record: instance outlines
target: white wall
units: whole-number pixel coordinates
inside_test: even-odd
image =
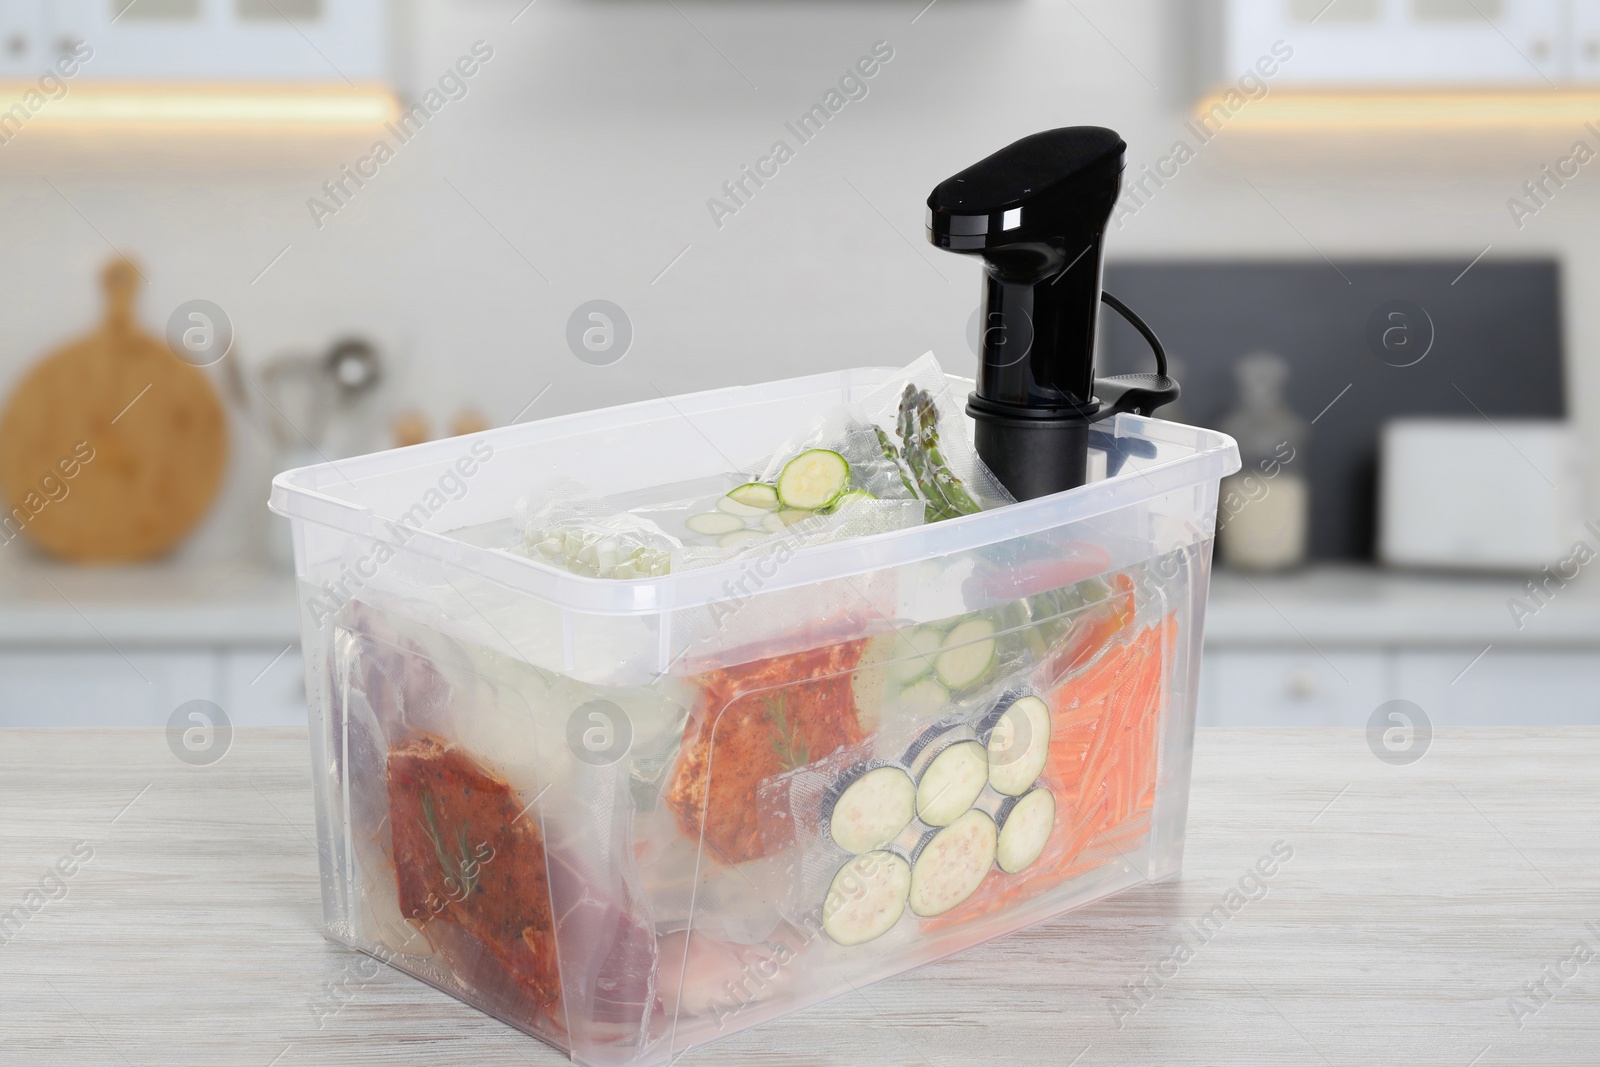
[[[360,150],[349,143],[259,145],[131,143],[78,156],[23,137],[0,149],[0,197],[9,251],[0,264],[0,386],[95,315],[94,272],[113,244],[138,256],[151,280],[145,316],[157,327],[180,300],[209,297],[232,313],[247,364],[289,347],[321,347],[340,332],[368,333],[402,364],[401,391],[440,418],[469,402],[506,421],[549,382],[555,385],[531,414],[548,415],[650,396],[866,363],[901,363],[932,347],[955,370],[973,366],[963,333],[977,299],[978,267],[925,244],[922,202],[937,181],[1015,138],[1046,127],[1094,122],[1123,132],[1134,166],[1164,153],[1182,122],[1174,27],[1158,0],[939,0],[913,22],[924,2],[539,0],[511,24],[524,0],[417,0],[413,84],[429,83],[481,38],[496,50],[463,99],[450,105],[338,214],[315,227],[305,201]],[[1268,144],[1228,131],[1111,239],[1112,255],[1255,255],[1346,256],[1437,254],[1468,260],[1493,242],[1493,255],[1556,252],[1565,259],[1572,398],[1586,427],[1600,423],[1600,313],[1586,296],[1596,290],[1599,173],[1585,174],[1519,233],[1504,206],[1521,182],[1564,152],[1579,130],[1334,139],[1314,134]],[[896,53],[869,88],[719,230],[705,204],[880,39]],[[568,353],[563,329],[574,306],[600,296],[626,308],[637,334],[630,354],[614,367],[588,367]],[[222,553],[259,523],[255,491],[239,492],[196,551]],[[1292,227],[1244,181],[1246,176],[1294,223]],[[290,251],[257,282],[251,281],[286,244]],[[689,251],[654,285],[653,279],[687,244]]]

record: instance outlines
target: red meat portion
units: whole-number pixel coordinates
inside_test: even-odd
[[[464,752],[433,735],[420,735],[391,749],[387,759],[390,822],[401,912],[421,925],[439,945],[476,957],[472,971],[481,970],[482,952],[492,957],[533,1007],[549,1011],[560,999],[559,972],[544,843],[534,816],[524,811],[511,787]],[[457,930],[483,951],[453,935]],[[451,935],[437,929],[438,925],[453,927]]]

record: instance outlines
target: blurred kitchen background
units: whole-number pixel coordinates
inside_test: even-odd
[[[292,581],[265,495],[275,469],[479,428],[641,399],[865,364],[905,364],[930,349],[955,373],[973,371],[979,267],[926,244],[923,203],[935,182],[1024,134],[1065,124],[1110,125],[1129,142],[1126,190],[1111,227],[1106,283],[1161,333],[1185,390],[1174,416],[1238,435],[1246,469],[1224,487],[1219,570],[1208,615],[1202,725],[1362,725],[1388,699],[1412,700],[1435,724],[1600,722],[1600,606],[1587,565],[1600,551],[1594,456],[1600,432],[1600,7],[1596,0],[585,0],[0,0],[0,199],[7,254],[0,262],[0,473],[15,521],[0,549],[0,725],[159,725],[189,699],[213,700],[238,725],[305,721]],[[85,486],[113,474],[135,488],[163,470],[185,470],[192,499],[96,498]],[[38,454],[30,429],[71,424],[96,430],[95,457],[76,465]],[[1140,369],[1138,338],[1108,321],[1101,342],[1106,371]],[[622,347],[603,360],[571,341],[593,322]],[[100,325],[128,297],[139,329]],[[601,320],[574,313],[594,299],[615,305]]]

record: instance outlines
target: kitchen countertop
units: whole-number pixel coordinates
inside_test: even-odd
[[[185,564],[169,563],[116,567],[85,567],[30,559],[25,566],[11,565],[0,570],[0,647],[42,647],[139,648],[246,645],[279,646],[300,640],[293,574],[260,566],[229,563]]]
[[[1201,731],[1197,744],[1185,872],[1179,880],[1142,888],[685,1056],[687,1065],[978,1064],[1397,1064],[1595,1064],[1600,1046],[1600,728],[1440,730],[1423,760],[1403,768],[1375,759],[1360,731]],[[303,1064],[541,1065],[569,1062],[539,1043],[416,981],[323,940],[305,731],[240,730],[223,760],[204,769],[179,762],[160,731],[19,731],[0,735],[0,916],[42,885],[55,894],[0,946],[1,1064],[293,1067]],[[1220,902],[1274,846],[1293,853],[1212,938],[1200,943],[1187,924]],[[76,846],[93,854],[57,891],[45,874]],[[1554,972],[1567,975],[1541,1003],[1524,988]],[[1153,992],[1135,1013],[1128,985],[1147,976]],[[1172,963],[1179,934],[1189,937],[1193,957]],[[1528,1004],[1519,1027],[1511,998]],[[1572,963],[1580,943],[1596,957]],[[343,1006],[318,1019],[334,994]]]

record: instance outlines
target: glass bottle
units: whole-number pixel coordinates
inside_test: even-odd
[[[1284,397],[1290,367],[1280,355],[1259,351],[1240,358],[1233,368],[1238,390],[1237,406],[1224,419],[1220,428],[1238,442],[1242,469],[1221,482],[1218,517],[1221,559],[1228,567],[1255,572],[1290,569],[1305,562],[1308,545],[1310,496],[1306,453],[1310,435],[1310,425],[1289,407]]]

